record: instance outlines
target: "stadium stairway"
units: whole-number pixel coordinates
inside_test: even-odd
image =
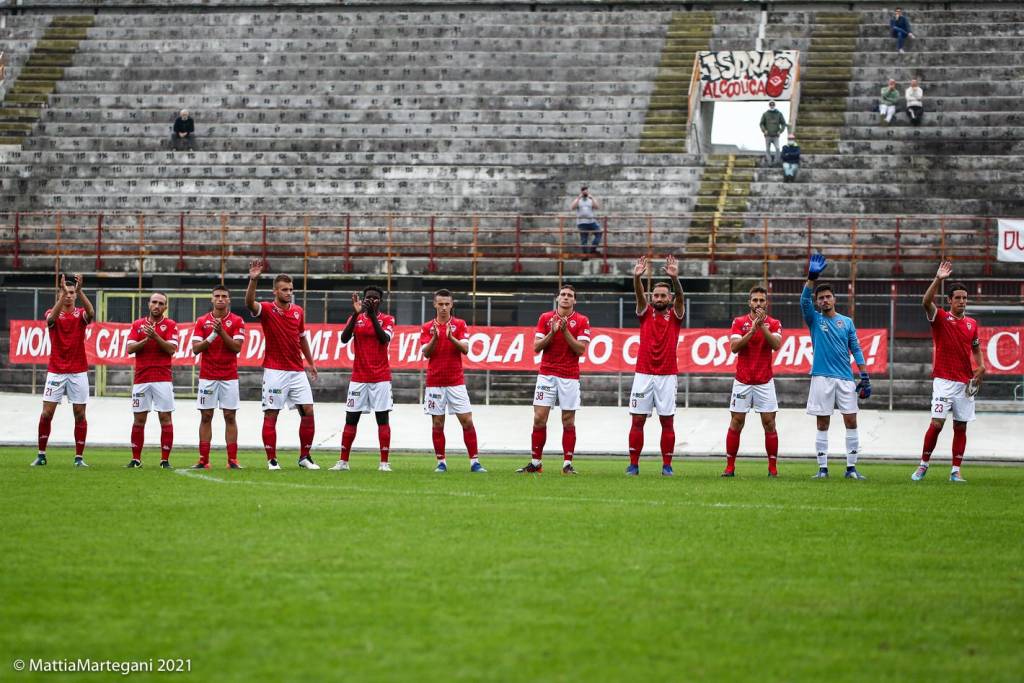
[[[726,252],[733,252],[738,237],[736,232],[729,230],[720,231],[720,228],[742,228],[745,221],[743,214],[747,212],[750,188],[755,162],[753,156],[728,155],[709,155],[702,176],[689,235],[689,242],[707,244],[710,253],[714,256]],[[713,261],[710,267],[710,274],[716,273]]]

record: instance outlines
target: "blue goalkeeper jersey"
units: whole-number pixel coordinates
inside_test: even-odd
[[[863,370],[865,362],[852,318],[839,314],[828,318],[815,309],[812,290],[805,285],[802,291],[800,300],[803,317],[810,331],[813,348],[813,360],[811,375],[829,377],[846,380],[854,380],[850,362],[850,353]]]

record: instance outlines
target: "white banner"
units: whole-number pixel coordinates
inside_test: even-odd
[[[1024,262],[1024,220],[1018,220],[998,219],[998,261]]]
[[[799,51],[702,51],[697,54],[700,73],[700,96],[701,100],[733,101],[770,100],[775,99],[786,100],[791,99]]]

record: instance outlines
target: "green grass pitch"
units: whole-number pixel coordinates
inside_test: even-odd
[[[188,658],[192,672],[174,675],[196,681],[519,681],[1020,681],[1024,671],[1024,468],[966,465],[967,486],[948,483],[948,463],[937,463],[924,483],[909,482],[912,465],[864,464],[869,482],[846,481],[836,460],[831,481],[812,481],[813,461],[781,462],[781,479],[767,480],[763,461],[742,460],[736,480],[718,478],[722,462],[677,459],[678,478],[661,478],[657,461],[643,461],[639,479],[624,478],[625,459],[578,459],[579,477],[562,477],[555,466],[540,477],[513,474],[522,459],[484,458],[489,474],[470,475],[465,457],[450,457],[448,475],[435,475],[429,455],[393,457],[394,473],[378,473],[372,456],[355,456],[351,473],[299,471],[293,454],[282,454],[283,472],[267,472],[261,453],[242,453],[243,471],[223,470],[223,450],[209,472],[161,471],[151,449],[141,471],[125,471],[128,450],[88,450],[89,470],[73,470],[69,451],[53,448],[46,468],[29,468],[33,449],[0,449],[3,572],[0,576],[0,681],[71,680],[76,677],[12,672],[15,658],[122,660]],[[192,464],[194,454],[182,448],[172,459],[180,467]],[[168,680],[169,674],[143,674],[129,679]],[[110,674],[81,680],[117,680]]]

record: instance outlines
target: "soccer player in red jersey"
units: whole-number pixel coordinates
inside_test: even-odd
[[[564,284],[559,291],[554,310],[546,312],[540,316],[535,333],[534,352],[542,355],[533,403],[534,415],[531,445],[532,461],[516,471],[520,473],[542,473],[542,456],[547,434],[546,424],[552,407],[557,404],[561,409],[563,432],[562,440],[563,456],[562,474],[573,475],[577,473],[572,464],[576,441],[575,413],[581,404],[579,359],[585,353],[591,337],[589,319],[575,310],[576,296],[575,287]]]
[[[772,355],[782,344],[782,323],[767,314],[768,292],[764,287],[756,286],[749,291],[749,313],[735,318],[731,326],[730,349],[737,357],[736,375],[733,384],[730,408],[731,418],[726,438],[727,466],[721,477],[735,477],[735,462],[747,413],[752,409],[760,415],[764,431],[769,477],[777,477],[778,437],[775,420],[778,409],[778,402],[773,378]]]
[[[282,274],[276,276],[273,283],[274,301],[256,302],[257,282],[265,267],[261,259],[250,262],[249,280],[245,296],[245,305],[252,315],[260,319],[265,342],[264,371],[262,386],[262,408],[264,412],[262,435],[269,470],[281,470],[276,455],[277,432],[276,427],[279,411],[284,408],[296,408],[300,416],[299,437],[300,447],[299,468],[312,470],[320,469],[310,456],[315,430],[312,389],[303,365],[305,359],[310,377],[315,381],[318,375],[305,329],[304,310],[293,302],[293,282],[290,276]]]
[[[354,364],[348,390],[346,404],[346,421],[342,434],[340,460],[330,469],[334,471],[349,471],[349,456],[357,431],[357,426],[362,413],[374,412],[378,428],[380,455],[378,471],[391,472],[389,460],[391,432],[389,414],[393,407],[391,375],[388,353],[388,347],[394,333],[395,318],[378,310],[384,294],[383,290],[372,285],[363,289],[362,298],[356,293],[351,294],[354,313],[348,319],[341,335],[341,343],[353,342]]]
[[[84,452],[87,431],[86,410],[89,395],[88,366],[85,348],[85,333],[87,325],[95,318],[94,308],[82,289],[83,279],[81,275],[74,276],[71,285],[67,283],[65,276],[61,273],[54,306],[46,312],[46,321],[51,347],[41,413],[38,425],[38,455],[32,466],[43,466],[47,464],[46,449],[51,430],[51,424],[57,406],[65,395],[72,406],[75,423],[74,431],[75,449],[74,467],[86,467]],[[75,307],[76,298],[81,301],[82,307]]]
[[[428,366],[424,399],[424,412],[432,417],[432,437],[437,464],[434,472],[443,473],[447,471],[444,427],[447,413],[455,414],[463,429],[464,440],[471,465],[471,473],[486,473],[478,458],[477,436],[472,418],[471,406],[464,378],[462,359],[469,350],[469,333],[466,321],[452,316],[454,301],[451,291],[441,288],[433,294],[435,319],[422,324],[420,338],[423,356],[428,359]]]
[[[952,264],[946,260],[939,267],[935,277],[923,296],[922,303],[931,326],[934,346],[933,369],[933,393],[931,405],[931,420],[925,436],[920,464],[911,479],[919,482],[927,473],[930,459],[947,416],[953,415],[952,468],[949,481],[964,483],[960,470],[966,448],[967,434],[967,423],[975,419],[975,396],[986,372],[979,337],[979,327],[976,320],[966,315],[968,292],[964,284],[954,283],[948,287],[949,310],[942,310],[935,305],[934,299],[942,284],[952,273]]]
[[[208,469],[212,435],[212,423],[215,409],[219,407],[222,411],[225,423],[225,435],[228,468],[240,469],[237,459],[237,435],[236,412],[240,404],[237,358],[244,340],[245,322],[240,316],[231,312],[229,289],[220,285],[213,288],[211,295],[212,310],[198,319],[193,329],[192,346],[193,353],[200,356],[200,370],[196,406],[201,415],[199,431],[199,461],[193,469]]]
[[[172,413],[175,409],[172,379],[172,359],[178,348],[177,323],[166,316],[168,300],[163,292],[154,292],[148,301],[149,315],[133,322],[128,339],[127,354],[136,356],[132,392],[132,407],[134,414],[134,421],[131,433],[132,458],[126,467],[133,468],[142,466],[141,455],[144,443],[145,427],[150,410],[157,411],[161,429],[161,468],[171,469],[169,459],[173,443]]]
[[[678,277],[678,263],[674,256],[669,255],[662,270],[669,276],[670,283],[660,282],[652,286],[650,305],[641,279],[648,269],[648,260],[645,255],[638,259],[633,270],[633,279],[636,302],[636,313],[640,321],[640,337],[636,369],[630,397],[631,426],[628,439],[630,463],[626,470],[627,476],[639,476],[639,460],[643,447],[645,422],[656,408],[662,428],[661,440],[662,476],[673,476],[672,461],[675,443],[674,418],[676,407],[678,364],[677,349],[680,329],[683,321],[685,303],[682,287]]]

